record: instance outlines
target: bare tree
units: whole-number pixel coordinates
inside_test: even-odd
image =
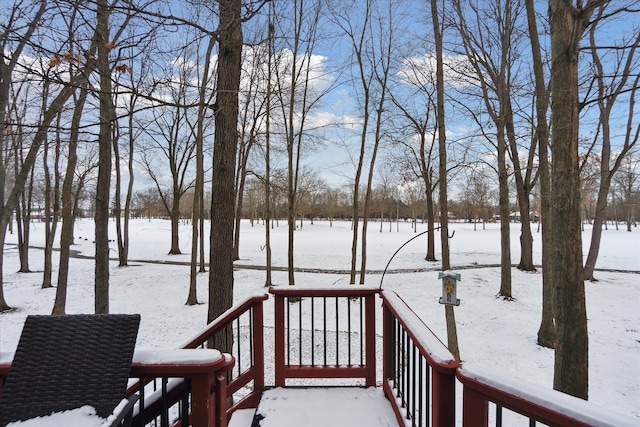
[[[529,213],[529,196],[532,188],[534,155],[536,143],[533,139],[528,150],[528,164],[523,173],[519,157],[512,98],[515,94],[515,74],[512,70],[519,65],[518,36],[516,31],[522,10],[521,2],[514,0],[489,2],[481,7],[474,2],[465,2],[464,8],[461,1],[457,0],[455,4],[456,8],[457,27],[460,34],[465,53],[473,70],[475,83],[481,91],[481,98],[495,130],[495,134],[488,134],[486,130],[482,129],[490,142],[495,138],[497,153],[500,206],[501,240],[501,284],[499,294],[506,299],[512,299],[511,277],[510,232],[510,208],[508,186],[508,171],[505,154],[509,154],[514,167],[513,174],[515,178],[521,217],[521,258],[517,268],[529,271],[534,271],[532,255],[532,240]]]
[[[74,204],[77,203],[77,198],[73,194],[73,186],[75,173],[78,160],[78,146],[81,120],[88,93],[87,82],[80,90],[79,96],[74,96],[73,102],[74,106],[69,137],[67,165],[62,186],[61,200],[62,208],[62,222],[60,240],[60,255],[57,282],[56,293],[52,314],[66,314],[66,300],[68,280],[70,251],[70,246],[73,242],[73,234],[75,218],[75,213]]]
[[[358,241],[359,240],[360,196],[362,175],[365,169],[365,161],[368,156],[368,174],[365,189],[362,217],[363,217],[360,257],[361,261],[359,283],[364,284],[366,269],[366,237],[372,185],[376,159],[382,136],[382,127],[385,103],[388,93],[388,83],[391,70],[391,54],[394,47],[395,25],[392,20],[396,5],[391,1],[383,8],[378,8],[379,4],[370,0],[366,0],[361,11],[359,3],[354,2],[343,10],[334,12],[334,20],[350,41],[354,59],[353,68],[355,68],[354,84],[359,95],[359,108],[361,112],[360,144],[353,186],[353,229],[351,261],[350,283],[355,284]],[[374,143],[368,144],[370,132]],[[370,122],[373,118],[373,129],[370,129]]]
[[[9,194],[5,194],[6,175],[5,177],[6,164],[1,165],[0,185],[3,205],[0,211],[0,246],[4,245],[7,225],[11,218],[11,214],[14,209],[17,195],[22,192],[31,170],[36,160],[39,149],[45,138],[51,122],[62,109],[69,98],[82,83],[88,80],[89,74],[95,67],[96,44],[94,38],[90,47],[85,49],[86,55],[82,56],[72,53],[68,56],[52,55],[48,67],[56,67],[61,64],[77,67],[78,71],[72,80],[64,82],[60,90],[51,100],[39,123],[34,125],[34,133],[20,169],[16,176]],[[24,60],[22,53],[29,47],[34,47],[32,37],[41,22],[43,16],[47,10],[55,14],[54,8],[49,9],[45,0],[32,3],[15,2],[9,12],[9,26],[3,26],[0,49],[4,52],[12,52],[11,56],[7,57],[3,52],[0,64],[0,114],[5,118],[9,101],[9,89],[12,84],[15,70],[18,65],[29,69],[28,64],[19,63]],[[4,139],[12,123],[2,120],[0,124],[0,134]],[[4,298],[2,287],[0,287],[0,312],[10,308]],[[0,253],[0,275],[3,269],[3,255]],[[5,154],[3,150],[0,154],[0,159],[5,159]],[[4,147],[4,142],[0,147]]]
[[[275,27],[282,35],[275,38],[283,40],[286,44],[278,54],[277,64],[274,68],[277,88],[274,92],[280,111],[287,157],[287,196],[288,250],[287,263],[289,285],[295,285],[294,262],[294,233],[296,226],[296,198],[301,159],[304,148],[307,148],[310,137],[307,121],[312,110],[327,92],[329,88],[321,88],[318,83],[316,74],[320,71],[311,54],[318,40],[318,34],[323,2],[314,0],[310,4],[302,0],[295,0],[292,4],[282,5],[286,8],[276,13]]]
[[[636,224],[636,212],[640,212],[640,159],[636,157],[627,156],[614,177],[614,184],[617,190],[619,199],[626,223],[626,231],[632,232],[632,226]]]
[[[491,219],[490,202],[494,190],[491,186],[489,178],[481,168],[474,168],[470,170],[466,188],[463,191],[463,197],[469,202],[471,209],[471,214],[468,219],[474,222],[474,232],[476,229],[478,220],[482,220],[483,228],[486,220]]]
[[[632,70],[637,70],[639,65],[637,58],[635,54],[640,42],[640,30],[637,30],[630,41],[622,40],[622,46],[615,49],[617,53],[614,60],[602,61],[597,39],[597,33],[598,25],[606,11],[606,6],[599,9],[589,30],[590,52],[594,70],[593,78],[597,92],[595,101],[599,111],[598,133],[601,144],[599,167],[599,182],[590,245],[584,267],[584,280],[595,280],[594,271],[599,251],[603,224],[606,220],[606,214],[610,188],[614,175],[636,144],[640,135],[640,123],[635,112],[635,97],[640,79],[640,73],[633,74]],[[612,147],[612,126],[616,126],[612,121],[612,112],[616,111],[616,107],[620,102],[622,98],[627,108],[625,124],[621,126],[624,130],[622,146]],[[612,72],[607,72],[605,68],[613,68]]]
[[[190,60],[189,48],[185,48],[178,57],[173,58],[169,76],[162,88],[169,100],[169,104],[157,106],[152,110],[153,120],[146,128],[146,134],[151,140],[141,153],[141,159],[145,169],[154,183],[162,200],[171,222],[171,238],[169,254],[181,254],[179,239],[180,202],[183,196],[194,184],[194,174],[190,167],[194,159],[197,145],[195,136],[188,124],[196,121],[187,118],[192,112],[188,106],[195,103],[198,98],[197,89],[192,86],[191,82],[197,72],[197,65]],[[168,177],[160,172],[165,169],[159,165],[168,165]]]
[[[243,52],[243,71],[240,101],[241,111],[240,115],[239,132],[240,136],[235,188],[236,192],[236,217],[234,241],[234,260],[239,259],[240,231],[244,191],[250,157],[263,129],[266,107],[266,97],[264,93],[265,82],[262,67],[265,62],[265,55],[269,53],[261,45],[254,48],[246,48]]]
[[[45,141],[43,153],[44,187],[44,209],[43,209],[45,232],[44,265],[42,288],[47,288],[52,287],[52,259],[53,245],[60,213],[60,163],[62,139],[61,118],[62,114],[59,114],[55,131],[53,170],[53,185],[51,179],[51,172],[48,159],[50,150],[49,141]]]
[[[397,4],[390,0],[387,6],[383,8],[376,7],[374,13],[375,22],[368,29],[371,33],[371,44],[366,55],[367,59],[370,64],[368,68],[373,75],[376,88],[374,92],[377,96],[374,102],[375,112],[375,124],[373,134],[373,145],[368,166],[368,175],[363,210],[363,219],[361,248],[360,285],[365,283],[367,253],[367,232],[373,179],[377,155],[383,135],[382,127],[385,116],[385,107],[388,94],[389,76],[392,71],[392,54],[396,37],[397,28],[393,19],[397,9]],[[368,79],[361,78],[362,83]],[[362,72],[364,67],[359,67]]]
[[[186,117],[195,140],[196,173],[193,200],[192,219],[191,256],[189,290],[186,305],[193,305],[198,304],[197,291],[197,272],[206,272],[204,258],[204,249],[205,243],[204,234],[204,142],[206,135],[206,126],[211,120],[209,110],[214,94],[210,89],[215,71],[215,66],[211,59],[213,50],[217,42],[215,34],[210,34],[205,38],[206,44],[204,54],[197,62],[205,62],[201,72],[197,73],[198,83],[198,107],[195,125]],[[197,269],[198,251],[200,247],[200,258],[199,269]]]
[[[274,27],[272,21],[272,6],[270,2],[269,6],[267,28],[267,66],[266,81],[265,132],[265,163],[264,192],[265,196],[264,203],[265,241],[265,262],[266,266],[265,281],[265,287],[272,287],[272,271],[271,228],[272,207],[271,196],[271,138],[270,131],[271,127],[272,103],[272,78],[273,74],[272,70],[273,60]]]
[[[113,143],[114,155],[116,159],[115,165],[114,218],[116,226],[116,241],[118,249],[119,266],[128,266],[129,238],[129,224],[135,176],[134,169],[135,160],[136,142],[143,134],[143,130],[136,119],[136,109],[140,106],[145,88],[144,82],[148,80],[150,69],[150,58],[153,52],[148,41],[140,47],[141,60],[135,61],[138,54],[132,45],[128,47],[129,57],[119,59],[118,64],[115,68],[116,77],[114,103],[122,113],[116,122],[116,133]],[[127,187],[124,196],[124,208],[122,204],[122,182],[123,176],[121,164],[126,164]],[[153,30],[146,34],[145,40],[153,40],[155,35]],[[120,154],[123,150],[126,154],[126,163],[125,156]]]
[[[430,60],[427,65],[413,58],[409,58],[404,61],[404,67],[401,72],[401,82],[410,86],[413,90],[401,101],[395,95],[392,100],[400,112],[400,130],[401,139],[397,142],[402,148],[402,159],[398,159],[403,170],[410,170],[417,177],[423,181],[426,199],[428,232],[427,233],[427,248],[425,260],[430,261],[437,261],[435,253],[435,219],[436,215],[434,197],[438,184],[438,174],[435,165],[438,155],[436,140],[436,131],[435,114],[436,108],[435,73]]]

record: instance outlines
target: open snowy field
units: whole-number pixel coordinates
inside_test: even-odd
[[[499,268],[486,266],[499,264],[499,224],[487,224],[487,229],[474,231],[472,223],[450,225],[451,263],[463,275],[457,293],[463,304],[455,308],[462,360],[505,372],[509,375],[551,388],[553,373],[553,351],[536,346],[536,337],[541,311],[541,274],[513,270],[513,293],[515,301],[508,302],[496,297],[499,287]],[[610,227],[604,233],[597,267],[616,271],[597,271],[599,282],[585,282],[590,336],[590,400],[607,408],[640,418],[640,228],[630,233]],[[111,313],[141,313],[142,319],[137,347],[166,348],[178,346],[205,325],[207,305],[185,306],[189,281],[190,225],[181,225],[180,240],[183,255],[168,256],[170,234],[169,221],[140,219],[131,222],[130,267],[120,268],[113,261],[110,279]],[[312,225],[307,221],[295,233],[296,267],[326,272],[296,272],[296,284],[319,285],[348,284],[352,233],[350,223],[317,221]],[[442,340],[446,342],[444,310],[438,301],[440,295],[439,264],[425,262],[426,240],[424,235],[405,246],[392,261],[382,283],[383,288],[395,290]],[[19,266],[15,235],[8,235],[4,253],[4,289],[7,302],[16,309],[0,315],[0,352],[14,351],[26,314],[50,314],[56,289],[41,290],[42,251],[33,248],[30,255],[31,274],[15,273]],[[264,271],[242,268],[247,265],[264,265],[264,224],[244,221],[241,228],[240,259],[236,264],[234,299],[239,300],[264,292]],[[369,223],[367,265],[373,273],[366,276],[367,285],[380,285],[382,271],[396,250],[415,235],[409,223],[400,223],[400,232],[386,222],[381,233],[379,223]],[[89,313],[93,311],[93,262],[89,259],[72,259],[67,306],[67,313]],[[287,229],[285,220],[272,230],[273,265],[286,268]],[[93,220],[80,220],[76,226],[76,244],[73,249],[88,257],[93,255]],[[519,261],[519,224],[512,224],[512,263]],[[44,238],[44,224],[33,222],[31,245],[42,246]],[[204,303],[207,299],[207,273],[198,278],[198,299]],[[541,264],[540,234],[534,232],[534,263]],[[287,285],[287,272],[275,271],[273,277],[275,285]],[[273,324],[273,304],[266,302],[265,325]],[[584,254],[588,249],[590,231],[588,225],[583,235]],[[419,225],[418,232],[426,230],[426,225]],[[59,261],[54,252],[54,266]]]

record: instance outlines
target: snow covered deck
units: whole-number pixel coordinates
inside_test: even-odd
[[[345,387],[335,388],[276,388],[265,391],[255,414],[259,427],[287,427],[292,426],[321,427],[328,426],[341,427],[398,426],[395,415],[390,403],[385,397],[382,390],[378,388]],[[228,427],[251,427],[254,419],[254,411],[249,409],[234,414]]]

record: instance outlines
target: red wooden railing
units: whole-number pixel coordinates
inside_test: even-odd
[[[127,389],[127,396],[137,393],[141,396],[139,405],[132,424],[143,426],[153,422],[160,425],[173,425],[177,419],[184,426],[188,421],[191,425],[225,427],[233,412],[237,409],[255,407],[264,388],[264,362],[263,303],[269,296],[265,294],[249,298],[229,309],[199,333],[181,346],[185,351],[196,349],[215,349],[223,347],[233,354],[231,361],[227,359],[224,369],[215,369],[201,370],[192,363],[172,366],[175,372],[171,375],[163,371],[161,366],[148,366],[142,372],[135,362],[132,367],[132,378],[140,378]],[[172,382],[168,383],[168,378],[173,378]]]
[[[529,420],[529,426],[538,424],[556,426],[586,427],[592,426],[605,427],[632,427],[640,424],[640,419],[617,413],[572,396],[527,382],[515,380],[504,375],[486,371],[479,367],[463,364],[457,370],[456,375],[463,387],[463,404],[462,427],[487,427],[490,414],[495,418],[496,425],[513,425],[524,418]]]
[[[450,427],[461,424],[465,427],[485,427],[493,417],[497,426],[502,425],[503,411],[508,412],[504,425],[511,425],[509,416],[523,417],[532,425],[541,424],[555,426],[637,426],[638,419],[614,413],[568,395],[458,363],[444,345],[395,292],[362,286],[311,288],[296,287],[270,288],[275,300],[274,374],[276,387],[295,379],[352,378],[367,386],[381,385],[396,414],[398,425]],[[189,349],[214,347],[221,336],[232,356],[201,362],[163,362],[136,361],[132,367],[132,378],[141,378],[127,393],[141,393],[139,384],[147,384],[141,391],[150,390],[132,425],[170,425],[225,426],[234,410],[255,407],[264,388],[264,344],[263,303],[269,295],[262,295],[248,299],[229,310],[182,347]],[[0,357],[0,390],[10,367],[10,358]],[[456,411],[456,383],[462,387],[462,406]],[[378,293],[382,301],[382,319],[376,315]],[[376,340],[382,339],[382,355],[376,352]],[[382,379],[378,381],[377,363],[381,360]],[[461,413],[462,421],[455,419]]]

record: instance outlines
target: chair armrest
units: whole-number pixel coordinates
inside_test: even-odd
[[[130,426],[134,407],[139,398],[137,394],[133,394],[135,395],[130,396],[114,409],[114,413],[106,422],[110,422],[109,427],[126,426]]]

